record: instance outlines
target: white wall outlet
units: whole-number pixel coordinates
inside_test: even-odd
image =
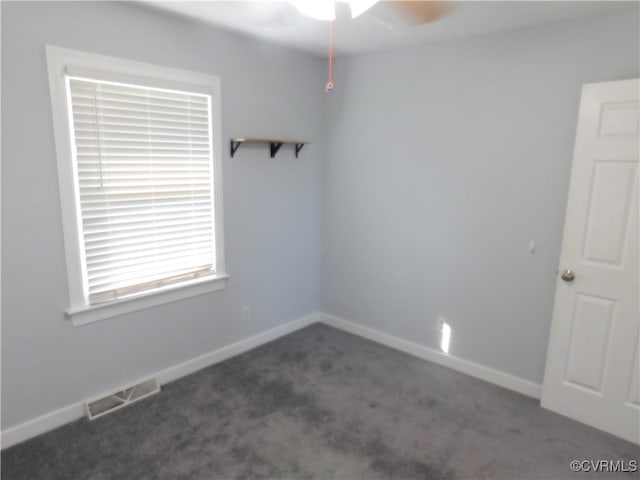
[[[437,319],[437,327],[438,331],[442,332],[446,323],[448,323],[448,319],[447,318],[442,316],[438,316]]]
[[[250,319],[251,317],[251,307],[247,305],[242,307],[242,320],[244,320],[245,321]]]

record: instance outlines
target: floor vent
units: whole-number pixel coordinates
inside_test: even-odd
[[[92,420],[117,410],[137,401],[159,392],[160,390],[160,384],[156,378],[152,378],[144,381],[133,386],[125,388],[117,392],[110,394],[98,399],[86,402],[86,409],[87,417]]]

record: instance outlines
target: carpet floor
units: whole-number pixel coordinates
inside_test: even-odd
[[[62,479],[66,480],[147,479],[195,480],[257,478],[290,479],[548,479],[598,478],[637,479],[639,473],[573,474],[568,466],[572,459],[640,461],[640,447],[540,408],[535,400],[321,324],[316,324],[164,386],[161,393],[94,421],[80,420],[1,452],[2,480]]]

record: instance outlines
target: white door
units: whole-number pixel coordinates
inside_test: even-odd
[[[628,80],[585,85],[582,92],[556,294],[541,403],[544,407],[636,443],[640,443],[640,404],[639,381],[640,370],[639,253],[639,221],[638,194],[640,107],[639,98],[640,80]]]

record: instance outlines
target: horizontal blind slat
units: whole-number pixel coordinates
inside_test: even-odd
[[[122,110],[134,110],[145,111],[150,110],[160,112],[186,112],[190,114],[204,116],[208,115],[207,105],[202,103],[193,102],[158,100],[147,98],[142,99],[120,95],[106,95],[102,93],[97,95],[100,107]],[[81,94],[75,93],[72,98],[75,107],[87,109],[90,108],[95,108],[97,104],[90,91]]]
[[[94,85],[99,85],[101,95],[119,95],[125,97],[137,99],[141,98],[148,98],[152,100],[158,100],[176,102],[183,102],[187,99],[195,103],[206,104],[209,96],[197,93],[189,94],[181,92],[175,92],[152,88],[109,83],[92,80],[86,80],[71,78],[70,82],[72,86],[72,95],[77,94],[81,92],[92,93]]]
[[[144,215],[162,215],[165,213],[182,213],[184,216],[193,212],[205,212],[211,214],[211,205],[207,202],[184,202],[182,203],[170,204],[165,206],[161,205],[147,204],[136,207],[128,206],[124,208],[103,208],[99,210],[94,209],[90,210],[86,210],[83,219],[105,219]]]
[[[74,119],[74,129],[81,131],[95,130],[100,126],[100,131],[121,133],[123,131],[129,131],[141,134],[149,125],[141,122],[117,121],[103,121],[99,123],[94,119],[88,120]],[[209,134],[207,127],[197,128],[184,124],[178,123],[174,125],[151,125],[154,130],[149,135],[151,139],[158,135],[189,135],[205,137]]]
[[[106,230],[102,232],[95,232],[89,235],[85,234],[84,237],[85,244],[87,249],[96,248],[100,248],[114,244],[111,242],[118,242],[118,244],[149,242],[154,240],[156,234],[170,236],[184,235],[187,230],[181,225],[174,225],[153,230],[134,232],[127,231],[113,232]],[[208,232],[208,226],[202,226],[199,228],[193,228],[188,230],[196,234]]]
[[[208,152],[202,152],[198,150],[184,152],[182,151],[169,152],[161,150],[154,152],[142,152],[138,151],[124,152],[111,151],[107,148],[103,149],[96,149],[86,152],[78,151],[77,156],[81,161],[86,161],[92,159],[98,161],[101,157],[104,162],[108,162],[112,159],[116,159],[134,161],[138,161],[142,158],[148,159],[151,165],[155,158],[161,159],[165,158],[172,159],[183,159],[187,165],[190,159],[206,159],[210,156]]]
[[[164,238],[161,240],[155,240],[151,238],[138,239],[127,242],[121,242],[115,250],[112,245],[108,244],[105,246],[89,248],[86,251],[86,256],[89,261],[98,260],[107,256],[117,255],[124,256],[137,252],[144,252],[148,250],[148,244],[153,242],[156,248],[162,249],[180,246],[184,248],[185,245],[192,245],[204,243],[208,243],[212,240],[204,231],[199,234],[195,233],[188,235],[184,235],[171,238]]]
[[[205,222],[209,220],[207,216],[201,216],[195,222],[191,219],[162,221],[155,222],[157,224],[140,222],[131,222],[117,226],[113,225],[98,225],[90,227],[85,227],[84,237],[86,241],[90,241],[95,238],[104,238],[107,233],[115,238],[130,238],[150,232],[157,232],[161,234],[166,231],[172,231],[177,228],[190,229],[196,222],[208,226]]]
[[[96,278],[112,277],[121,272],[137,271],[141,267],[148,268],[150,263],[155,263],[156,259],[161,258],[163,267],[169,264],[183,264],[186,258],[200,258],[211,255],[211,246],[208,244],[199,244],[190,248],[190,255],[185,257],[183,250],[176,249],[163,251],[154,249],[154,253],[145,255],[122,257],[119,256],[114,259],[97,260],[90,263],[91,271],[89,278],[90,283]]]
[[[97,113],[94,108],[85,107],[76,108],[73,116],[79,120],[88,119],[97,119],[101,122],[122,119],[126,121],[130,119],[139,120],[152,124],[157,122],[161,125],[167,122],[178,122],[196,126],[206,126],[208,118],[206,115],[192,115],[187,109],[183,112],[175,111],[171,113],[154,110],[129,110],[101,107]]]
[[[171,276],[177,273],[199,268],[205,265],[211,265],[211,261],[210,257],[203,255],[194,255],[187,257],[181,257],[164,263],[159,265],[152,263],[145,264],[143,269],[140,265],[133,265],[128,268],[123,268],[115,269],[107,273],[93,272],[90,275],[88,280],[90,288],[96,289],[104,285],[121,283],[124,281],[131,281],[136,284],[140,279],[150,279],[154,277]]]
[[[115,284],[114,283],[103,285],[96,289],[89,297],[91,302],[100,303],[104,297],[110,300],[116,299],[123,295],[134,293],[170,284],[177,280],[193,278],[197,278],[204,275],[204,272],[213,273],[209,266],[204,265],[200,267],[192,267],[187,270],[172,272],[165,276],[159,277],[152,277],[130,278]]]
[[[137,158],[114,158],[102,159],[102,164],[103,168],[115,168],[119,166],[126,167],[140,167],[149,168],[152,166],[171,168],[184,168],[188,166],[201,167],[206,167],[211,171],[210,158],[183,158],[175,157],[159,157],[151,159],[139,157]],[[100,159],[95,156],[88,156],[78,159],[77,163],[79,168],[95,168],[101,166],[96,164]]]
[[[157,282],[162,283],[164,279],[187,274],[200,270],[211,268],[207,265],[202,265],[200,266],[189,266],[189,268],[173,270],[165,273],[156,271],[153,271],[150,275],[144,276],[119,277],[116,281],[106,282],[102,282],[94,285],[91,295],[94,295],[100,292],[103,293],[116,290],[128,289],[129,287],[141,284],[146,282],[153,283]]]
[[[98,124],[105,123],[103,124],[125,123],[135,125],[156,126],[160,127],[174,125],[185,128],[205,129],[208,125],[207,118],[192,118],[180,115],[147,115],[137,112],[124,112],[120,113],[98,112],[85,112],[76,110],[74,113],[74,121]]]
[[[126,227],[132,225],[151,225],[149,226],[173,224],[176,220],[186,222],[193,223],[194,219],[201,219],[206,222],[211,216],[210,208],[198,211],[195,211],[188,214],[181,212],[166,211],[161,214],[139,214],[127,216],[121,215],[111,217],[99,217],[83,218],[83,223],[85,230],[90,232],[95,228],[100,228],[105,226],[111,229],[117,229],[120,227]]]
[[[192,131],[176,132],[172,135],[167,133],[152,133],[146,134],[134,131],[124,131],[100,129],[100,141],[107,143],[111,142],[114,143],[119,142],[123,144],[134,144],[152,142],[156,144],[169,143],[178,143],[182,144],[186,141],[192,144],[199,144],[208,145],[209,140],[206,135],[197,135]],[[98,133],[93,129],[76,129],[76,142],[94,142],[98,141]]]
[[[149,188],[137,190],[133,188],[119,188],[116,192],[112,188],[109,196],[110,202],[115,202],[120,201],[124,202],[137,199],[148,198],[154,194],[158,198],[169,198],[172,196],[178,196],[182,195],[186,197],[190,192],[195,196],[210,193],[210,190],[204,188],[185,190],[182,185],[170,190],[167,186],[156,188]],[[81,192],[82,202],[100,202],[105,197],[105,193],[94,189],[88,189],[84,192]]]
[[[101,134],[99,139],[97,133],[95,138],[82,137],[80,138],[76,137],[76,149],[85,148],[120,149],[124,148],[131,149],[173,149],[194,148],[209,151],[209,143],[200,139],[191,139],[186,137],[181,141],[174,139],[129,139],[114,139]]]
[[[87,215],[96,214],[104,214],[107,212],[116,212],[119,210],[135,209],[154,208],[162,208],[165,206],[170,209],[173,204],[178,208],[183,205],[210,205],[210,198],[201,196],[197,197],[191,197],[170,199],[167,201],[161,199],[156,201],[145,199],[136,201],[136,200],[117,202],[119,203],[111,202],[108,206],[101,203],[87,203],[84,210]]]

